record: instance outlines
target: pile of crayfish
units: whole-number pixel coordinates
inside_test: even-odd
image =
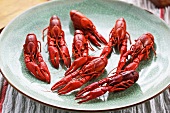
[[[76,99],[81,99],[78,103],[82,103],[96,98],[103,95],[107,92],[114,92],[121,91],[125,90],[131,86],[137,81],[139,77],[139,73],[136,71],[141,61],[144,60],[149,59],[149,55],[152,49],[156,56],[156,52],[154,48],[154,37],[151,33],[147,33],[143,34],[138,38],[136,39],[134,44],[132,44],[130,35],[127,31],[126,26],[126,22],[124,18],[120,18],[116,20],[115,24],[111,30],[109,36],[109,41],[107,42],[105,38],[97,31],[96,27],[91,20],[81,13],[76,10],[70,10],[70,17],[72,21],[75,30],[73,39],[72,48],[72,55],[75,60],[71,62],[71,58],[69,52],[65,39],[65,35],[62,29],[61,23],[59,17],[55,15],[50,18],[49,26],[43,29],[43,42],[45,37],[44,33],[47,29],[47,42],[49,54],[49,58],[52,66],[58,70],[60,62],[61,60],[67,68],[63,78],[57,82],[52,86],[51,90],[58,93],[60,95],[68,93],[76,89],[81,88],[84,84],[93,79],[93,80],[103,74],[108,63],[108,59],[112,52],[113,48],[118,50],[120,54],[120,59],[116,68],[114,66],[115,71],[110,73],[108,77],[105,78],[91,84],[80,90],[76,95]],[[23,46],[25,63],[27,68],[36,78],[45,82],[50,83],[50,73],[47,66],[42,57],[41,52],[41,43],[37,40],[36,35],[32,33],[26,36],[25,44]],[[104,46],[100,55],[98,56],[89,56],[89,50],[94,51],[94,49],[91,45],[91,43],[95,46],[100,47],[102,43]],[[128,39],[131,46],[129,50],[127,49]]]

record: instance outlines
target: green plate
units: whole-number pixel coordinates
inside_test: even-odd
[[[135,105],[143,102],[154,97],[159,94],[166,89],[170,82],[170,72],[169,74],[170,67],[169,62],[170,64],[170,51],[169,47],[170,41],[170,28],[160,19],[147,11],[127,3],[111,0],[71,0],[67,1],[61,0],[49,2],[33,7],[20,15],[8,24],[2,32],[0,38],[0,67],[2,71],[4,76],[13,87],[23,94],[37,101],[53,107],[58,108],[69,110],[84,111],[105,111],[119,109]],[[66,69],[61,66],[58,70],[52,67],[49,62],[46,41],[44,43],[42,40],[42,30],[48,26],[50,17],[53,15],[57,15],[60,19],[62,24],[63,29],[65,32],[65,38],[71,55],[72,42],[74,30],[70,18],[69,13],[71,9],[75,9],[81,12],[85,15],[92,20],[98,31],[108,40],[109,34],[115,23],[118,18],[122,17],[126,20],[127,26],[127,30],[131,36],[131,38],[133,41],[143,34],[149,32],[153,34],[155,38],[155,47],[157,54],[156,58],[152,51],[149,60],[142,61],[138,69],[140,77],[136,84],[124,91],[116,93],[107,94],[97,99],[82,104],[78,104],[74,97],[77,91],[71,93],[66,95],[59,95],[50,91],[51,86],[62,78]],[[36,33],[38,40],[42,42],[42,54],[44,59],[48,66],[51,73],[51,83],[47,84],[38,80],[33,76],[29,73],[25,66],[22,49],[25,41],[26,35],[29,33]],[[118,53],[112,53],[105,71],[98,79],[105,78],[112,69],[116,67],[120,57]],[[90,55],[98,56],[102,51],[95,47],[96,52],[90,52]]]

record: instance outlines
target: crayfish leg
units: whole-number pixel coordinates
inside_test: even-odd
[[[91,91],[90,91],[83,95],[78,96],[77,95],[75,99],[78,100],[76,99],[81,99],[78,103],[80,104],[87,101],[94,99],[101,96],[102,95],[103,95],[108,91],[108,87],[100,87],[95,89]]]
[[[65,72],[65,75],[68,75],[75,71],[83,65],[88,61],[88,57],[80,57],[75,60],[74,61],[71,65],[69,69]]]
[[[90,76],[88,76],[78,79],[72,79],[69,83],[68,81],[68,85],[67,83],[66,86],[59,90],[58,89],[58,93],[59,95],[68,93],[69,92],[79,88],[87,82],[90,78]]]

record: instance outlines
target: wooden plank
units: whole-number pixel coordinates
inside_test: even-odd
[[[22,13],[22,12],[35,5],[48,1],[49,0],[0,0],[0,29],[4,27],[14,18],[18,15]]]

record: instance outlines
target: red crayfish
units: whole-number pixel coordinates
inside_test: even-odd
[[[125,22],[124,18],[118,18],[120,19],[116,20],[115,26],[113,27],[109,35],[109,41],[107,45],[108,46],[105,46],[102,54],[104,54],[109,53],[110,55],[110,52],[107,52],[108,51],[112,51],[112,46],[118,49],[119,50],[121,55],[123,55],[127,50],[127,39],[129,39],[131,45],[131,42],[130,35],[126,30],[126,20]],[[106,51],[106,53],[104,52]]]
[[[74,37],[72,45],[72,53],[75,59],[73,63],[71,64],[70,68],[66,71],[65,75],[67,75],[73,72],[82,66],[89,60],[91,60],[95,58],[96,57],[92,57],[88,55],[89,53],[89,47],[91,50],[95,50],[91,47],[90,48],[88,41],[84,35],[84,33],[80,30],[75,30]]]
[[[132,70],[130,71],[120,72],[119,74],[113,73],[115,74],[110,77],[108,77],[98,81],[99,82],[95,82],[91,84],[79,91],[76,95],[76,99],[83,99],[77,103],[82,103],[96,98],[100,96],[105,94],[107,91],[112,92],[116,92],[125,90],[131,86],[138,80],[139,76],[138,72],[134,71],[136,70]]]
[[[145,34],[144,34],[136,40],[135,41],[135,42],[128,51],[124,53],[120,59],[117,69],[117,71],[113,73],[111,73],[112,75],[97,82],[90,84],[92,85],[87,86],[83,89],[78,92],[76,96],[76,99],[82,99],[79,103],[85,102],[93,99],[105,94],[107,91],[111,92],[120,91],[124,90],[128,88],[132,85],[137,81],[139,76],[138,74],[139,73],[135,71],[139,64],[142,59],[150,58],[149,57],[149,55],[151,48],[154,52],[156,56],[156,53],[154,49],[154,38],[152,34],[148,33],[147,33]],[[132,59],[131,57],[132,62],[126,66],[124,65],[127,63],[126,60],[128,55],[131,55]]]
[[[57,68],[59,67],[59,63],[60,59],[61,58],[66,66],[67,67],[69,67],[71,64],[71,60],[68,48],[67,48],[65,40],[65,35],[63,30],[62,29],[61,23],[59,18],[57,16],[53,15],[50,19],[50,22],[48,27],[43,30],[43,34],[46,29],[48,29],[47,36],[48,48],[50,59],[51,62],[54,67]],[[43,36],[43,41],[44,39],[44,34]]]
[[[122,70],[135,70],[138,66],[140,62],[140,61],[144,59],[144,60],[149,58],[149,54],[151,49],[153,50],[155,55],[156,55],[156,51],[154,49],[154,38],[152,34],[151,33],[147,33],[145,34],[144,34],[141,36],[136,40],[135,39],[135,44],[132,45],[130,49],[131,50],[129,50],[122,55],[122,57],[120,57],[120,60],[118,64],[117,71],[118,72]],[[129,54],[130,56],[131,54],[131,63],[126,66],[124,65],[126,64],[126,60]],[[126,67],[124,68],[123,68],[124,66]]]
[[[107,41],[105,39],[96,29],[96,28],[90,19],[89,19],[84,15],[76,10],[71,10],[70,12],[70,16],[73,23],[74,28],[75,30],[79,30],[83,31],[84,34],[87,38],[88,39],[96,46],[100,46],[99,47],[101,46],[98,41],[99,41],[105,44],[106,45],[107,45]]]
[[[80,57],[84,57],[88,56],[89,47],[92,51],[93,50],[94,50],[91,46],[90,48],[88,42],[88,41],[84,35],[84,33],[80,30],[75,30],[74,37],[72,45],[72,52],[75,59],[79,58]]]
[[[25,44],[23,45],[24,55],[24,60],[27,68],[34,76],[40,80],[44,81],[48,83],[50,83],[50,73],[47,66],[42,57],[40,53],[41,51],[41,44],[37,39],[35,34],[28,34],[26,37]],[[40,46],[39,48],[38,42],[40,45]],[[40,52],[39,50],[40,49]]]
[[[117,46],[118,50],[120,51],[120,55],[123,55],[127,50],[127,39],[129,39],[131,45],[131,42],[130,35],[126,30],[126,20],[125,22],[124,18],[118,18],[120,19],[116,20],[115,26],[113,27],[109,35],[109,42],[112,42],[113,46]]]
[[[63,78],[55,84],[52,86],[51,90],[54,90],[59,89],[58,92],[58,94],[65,94],[80,87],[93,78],[95,78],[99,76],[103,73],[108,61],[106,57],[93,57],[92,59],[88,59],[88,61],[84,64],[80,70],[76,70],[73,72],[69,74],[65,75],[65,77]]]

